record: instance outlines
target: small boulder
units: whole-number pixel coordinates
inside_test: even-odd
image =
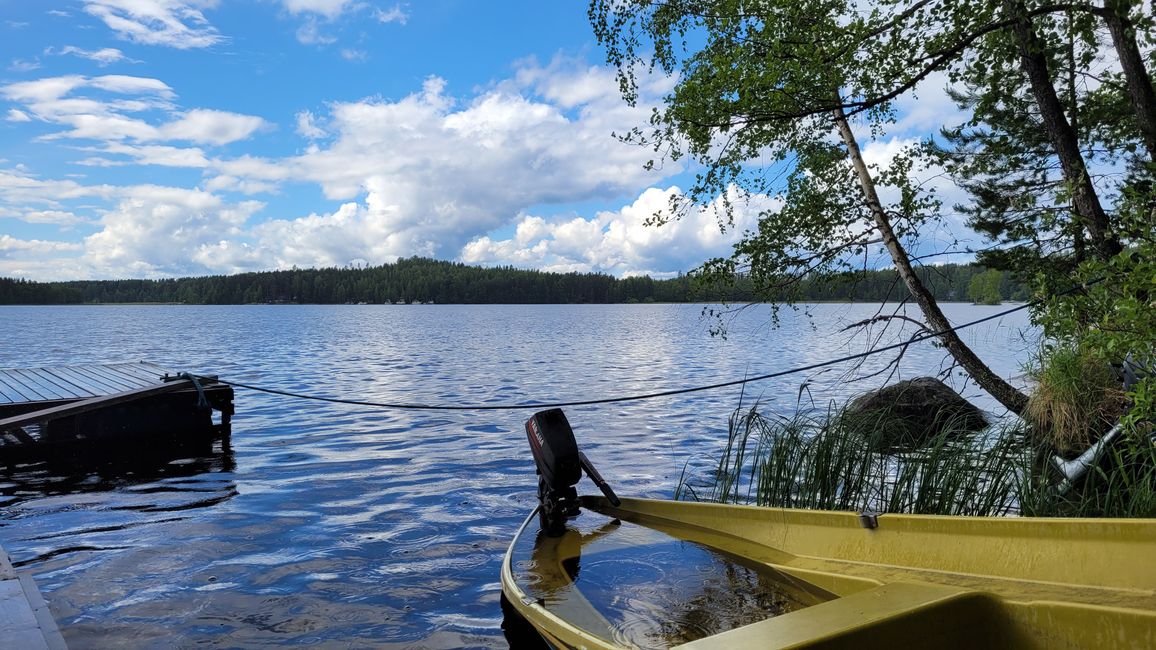
[[[956,434],[970,433],[982,430],[989,424],[982,411],[967,401],[940,380],[929,376],[896,383],[857,397],[846,408],[843,415],[843,426],[850,430],[859,432],[867,437],[876,451],[899,451],[919,448],[946,431]]]

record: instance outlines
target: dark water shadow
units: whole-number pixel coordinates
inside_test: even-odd
[[[232,473],[236,467],[233,450],[227,438],[213,442],[211,447],[193,450],[160,446],[137,448],[127,452],[123,449],[112,452],[90,449],[83,453],[32,462],[0,466],[0,507],[42,497],[110,491],[140,485],[207,474]],[[203,489],[221,495],[220,484]],[[195,492],[198,488],[193,485],[181,486],[182,491]],[[141,490],[168,491],[167,486]],[[236,494],[234,485],[228,492]],[[214,501],[221,502],[219,495]]]
[[[511,650],[551,650],[549,646],[533,626],[523,617],[517,611],[509,602],[504,593],[500,597],[500,605],[503,616],[501,626],[505,638]]]

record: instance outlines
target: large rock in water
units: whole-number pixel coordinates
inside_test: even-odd
[[[945,431],[962,434],[981,430],[989,424],[981,410],[964,399],[940,380],[930,377],[923,377],[896,383],[858,397],[849,404],[843,415],[843,423],[848,428],[868,436],[874,448],[881,451],[911,450],[922,446]]]

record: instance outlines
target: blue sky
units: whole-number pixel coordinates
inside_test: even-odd
[[[69,2],[0,1],[0,276],[46,280],[186,276],[298,267],[380,264],[413,254],[487,265],[664,276],[692,269],[706,258],[727,253],[738,232],[752,224],[758,204],[739,214],[736,226],[724,232],[707,208],[659,229],[642,224],[688,181],[686,168],[669,164],[656,173],[642,169],[650,152],[618,142],[610,134],[644,124],[650,109],[625,107],[588,26],[584,2],[524,2],[336,0],[76,0]],[[929,129],[920,116],[941,120],[947,109],[941,99],[903,107],[895,139],[867,145],[867,154],[884,155],[906,137]],[[643,87],[643,100],[655,102],[672,81],[654,77]]]

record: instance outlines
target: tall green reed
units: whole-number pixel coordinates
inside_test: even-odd
[[[1009,428],[985,435],[966,435],[951,425],[919,450],[896,453],[882,451],[883,430],[864,431],[862,426],[847,427],[841,413],[833,410],[819,416],[801,414],[791,418],[764,416],[756,407],[735,410],[728,422],[728,441],[712,475],[694,486],[684,474],[677,493],[679,498],[797,508],[964,515],[1001,515],[1017,512],[1020,488],[1027,482],[1031,453],[1022,432]],[[877,427],[886,427],[886,419],[880,419]]]
[[[1039,443],[1024,423],[997,425],[981,433],[966,433],[962,423],[951,423],[918,449],[898,451],[887,446],[887,418],[875,418],[870,429],[833,408],[822,414],[798,414],[790,418],[760,413],[757,406],[735,409],[728,421],[728,439],[716,466],[705,479],[692,480],[685,468],[674,498],[778,507],[926,514],[987,516],[1014,515],[1096,517],[1156,517],[1156,447],[1148,432],[1133,432],[1111,448],[1070,492],[1056,489],[1060,480],[1049,460],[1054,448]]]

